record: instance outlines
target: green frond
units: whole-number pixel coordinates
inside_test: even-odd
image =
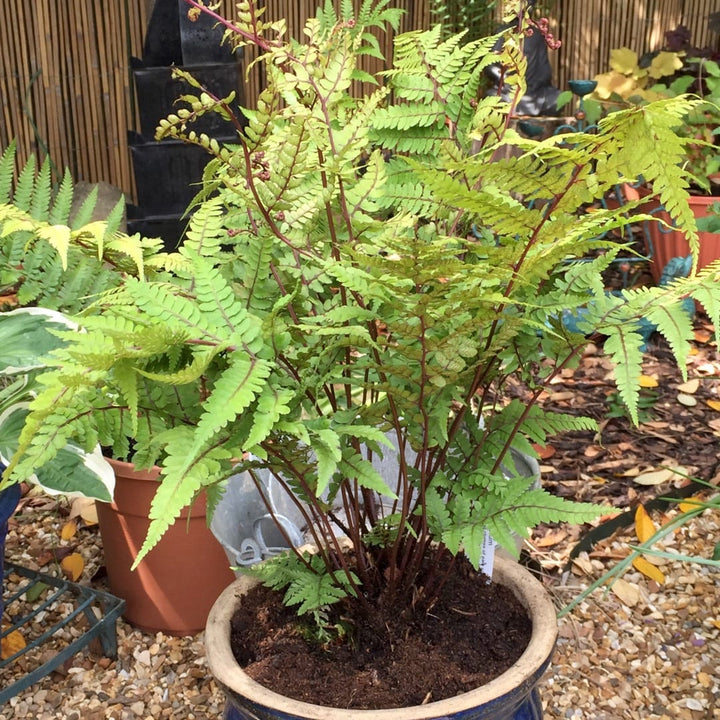
[[[50,161],[47,156],[42,165],[39,173],[35,179],[31,203],[28,211],[31,216],[36,219],[43,219],[47,217],[49,213],[52,191]]]
[[[636,324],[631,322],[620,325],[609,325],[603,328],[603,332],[607,334],[604,346],[605,353],[609,355],[614,364],[614,377],[620,398],[628,409],[633,423],[638,424],[639,379],[642,372],[642,366],[644,341]]]
[[[236,350],[228,355],[228,367],[217,380],[209,396],[203,404],[203,413],[197,425],[191,446],[185,446],[184,453],[188,463],[193,462],[195,458],[204,448],[207,443],[211,442],[220,431],[244,412],[259,397],[266,385],[266,381],[272,369],[269,363],[258,358],[253,358],[244,352]]]
[[[15,169],[16,147],[16,142],[13,140],[3,152],[0,158],[0,204],[7,204],[11,199],[11,190],[13,183]]]
[[[144,542],[133,563],[135,569],[148,552],[155,546],[167,529],[180,515],[183,509],[191,505],[204,486],[213,482],[227,469],[229,458],[228,453],[221,448],[214,448],[205,452],[201,458],[194,459],[191,463],[186,461],[186,450],[192,434],[188,428],[179,427],[169,434],[166,449],[167,456],[162,468],[161,482],[153,499],[149,515],[151,522]]]
[[[98,192],[97,186],[94,186],[73,216],[70,227],[73,231],[88,225],[92,222],[92,217],[97,204]]]
[[[26,163],[21,170],[12,197],[13,203],[18,209],[29,212],[31,205],[34,192],[36,173],[36,160],[34,155],[31,155]]]
[[[66,169],[60,186],[52,204],[52,207],[47,219],[50,224],[59,224],[68,225],[74,193],[74,188],[72,178],[68,169]]]

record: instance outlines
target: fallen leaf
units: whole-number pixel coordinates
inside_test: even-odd
[[[633,478],[634,482],[641,485],[658,485],[671,479],[675,476],[671,469],[662,469],[641,474]]]
[[[564,401],[573,399],[576,395],[576,393],[569,391],[562,391],[558,392],[554,392],[549,394],[549,399],[553,401]]]
[[[539,458],[544,460],[554,456],[556,452],[554,447],[550,445],[546,445],[534,444],[533,446],[538,455]]]
[[[66,541],[72,539],[76,535],[77,531],[77,524],[75,520],[70,520],[64,524],[62,528],[60,533],[61,539]]]
[[[716,411],[720,412],[720,400],[707,400],[706,403],[710,408]]]
[[[686,394],[682,393],[678,393],[677,398],[678,402],[687,407],[693,407],[697,405],[697,399],[691,395]]]
[[[80,517],[87,526],[97,525],[98,521],[97,511],[95,501],[89,498],[78,497],[73,500],[70,509],[70,518],[75,518]]]
[[[82,557],[79,553],[73,553],[62,559],[61,563],[60,563],[63,570],[66,574],[73,582],[78,580],[81,576],[84,569],[84,561]]]
[[[679,392],[692,395],[692,394],[696,393],[699,388],[700,382],[699,378],[695,378],[678,386],[677,389]]]
[[[32,583],[29,588],[25,592],[25,598],[28,603],[34,603],[49,587],[46,583],[40,581]]]
[[[26,647],[26,642],[22,633],[18,630],[15,630],[2,637],[0,644],[0,657],[2,660],[6,660]]]
[[[533,543],[536,547],[540,547],[544,548],[553,546],[561,542],[568,537],[568,533],[562,530],[555,530],[549,532],[543,537],[533,541]]]
[[[629,582],[619,577],[612,585],[611,590],[623,603],[629,607],[634,607],[639,601],[641,597],[640,589],[638,585]]]
[[[638,539],[641,543],[645,542],[656,533],[657,529],[655,524],[641,503],[637,508],[635,514],[635,528]]]
[[[665,580],[665,576],[663,572],[644,557],[638,556],[633,560],[632,565],[640,572],[644,575],[660,584],[664,584]]]
[[[653,377],[645,375],[639,375],[638,383],[641,388],[653,388],[658,387],[659,384],[657,379]]]
[[[694,333],[694,338],[696,342],[704,344],[709,342],[713,336],[710,333],[702,330],[696,330]]]
[[[682,512],[686,512],[697,509],[701,505],[703,501],[699,498],[695,497],[690,497],[679,503],[678,507]]]
[[[581,552],[577,557],[573,558],[573,566],[577,568],[581,572],[587,575],[591,575],[595,572],[591,561],[586,552]]]

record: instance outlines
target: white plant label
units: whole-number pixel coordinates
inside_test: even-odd
[[[488,530],[485,528],[483,535],[481,559],[479,570],[489,578],[492,578],[494,566],[495,550],[497,544]]]

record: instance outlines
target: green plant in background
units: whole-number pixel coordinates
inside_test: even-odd
[[[36,377],[46,368],[45,359],[50,351],[64,344],[56,333],[69,327],[76,331],[77,327],[64,313],[74,313],[89,305],[98,294],[120,283],[124,274],[144,276],[146,265],[161,246],[161,242],[127,237],[118,231],[125,203],[118,203],[106,222],[90,222],[95,198],[91,195],[70,220],[74,185],[67,172],[59,188],[53,190],[48,162],[37,172],[34,157],[25,164],[14,183],[15,145],[11,144],[0,156],[0,304],[6,305],[6,312],[0,312],[0,461],[5,464],[16,450],[29,405],[40,389]],[[37,484],[50,493],[79,493],[105,501],[112,499],[115,474],[99,453],[99,447],[68,440],[55,443],[53,456],[48,463],[40,462],[15,479]]]
[[[157,137],[183,138],[212,152],[187,236],[161,278],[127,278],[77,319],[86,332],[63,336],[68,344],[55,352],[6,477],[12,480],[53,455],[57,443],[76,435],[87,443],[135,440],[135,462],[161,464],[161,481],[151,511],[152,527],[137,562],[203,488],[216,500],[229,476],[245,469],[263,492],[262,473],[269,471],[304,516],[316,556],[296,549],[259,572],[302,612],[324,614],[333,605],[342,616],[391,598],[399,610],[431,603],[462,550],[477,567],[487,533],[515,552],[515,535],[542,521],[590,519],[603,509],[556,498],[516,471],[513,452],[534,454],[533,445],[566,430],[595,428],[594,421],[545,410],[537,401],[556,376],[577,361],[593,332],[607,336],[604,349],[616,364],[617,391],[637,423],[643,316],[658,325],[683,368],[693,328],[680,303],[689,296],[701,301],[717,323],[720,306],[720,268],[718,264],[669,285],[605,294],[601,275],[621,249],[607,231],[625,224],[627,207],[585,214],[584,208],[621,181],[644,175],[697,250],[697,238],[687,200],[686,142],[674,133],[697,102],[680,96],[615,113],[603,121],[597,134],[576,133],[539,141],[521,137],[512,127],[513,103],[525,93],[522,41],[528,22],[521,3],[509,3],[499,51],[496,35],[463,44],[461,36],[444,37],[440,27],[397,36],[393,68],[375,78],[376,88],[361,98],[350,94],[359,56],[376,48],[367,30],[399,21],[386,0],[365,1],[356,13],[348,1],[337,16],[329,1],[307,25],[303,43],[284,39],[284,22],[267,22],[253,0],[240,2],[237,22],[230,22],[193,0],[193,9],[214,15],[237,45],[255,44],[262,52],[268,85],[238,127],[236,143],[225,146],[191,129],[193,119],[208,111],[231,115],[227,101],[203,91],[184,97],[188,105],[161,123]],[[483,70],[500,62],[512,102],[479,93]],[[583,310],[576,333],[565,327],[563,313]],[[377,460],[394,456],[392,475],[380,474]],[[607,250],[591,262],[579,262],[591,248]],[[522,401],[507,391],[520,385],[528,390]],[[347,536],[353,552],[344,552],[338,534]]]
[[[30,157],[19,173],[17,183],[13,181],[16,157],[15,143],[5,149],[0,158],[0,304],[5,296],[8,305],[37,306],[69,313],[77,312],[88,305],[92,297],[119,283],[123,272],[143,272],[143,257],[157,253],[161,245],[160,241],[132,239],[118,232],[123,216],[125,203],[122,198],[104,221],[91,222],[98,191],[93,191],[71,217],[74,193],[73,181],[67,171],[59,188],[53,188],[49,162],[45,161],[38,172],[34,156]]]
[[[694,57],[683,52],[660,51],[654,55],[648,64],[641,64],[636,52],[627,47],[610,50],[610,71],[596,76],[597,88],[585,102],[585,107],[590,123],[601,115],[629,105],[640,105],[664,97],[675,97],[691,92],[700,96],[704,102],[695,105],[687,113],[679,133],[691,141],[687,147],[687,167],[692,177],[692,183],[704,194],[714,194],[711,178],[720,171],[720,154],[715,140],[720,130],[720,67],[715,60],[704,57]]]
[[[0,313],[0,462],[6,465],[18,446],[21,432],[28,413],[28,408],[40,388],[35,378],[46,368],[43,358],[52,350],[63,343],[54,333],[75,326],[61,313],[40,308],[20,308],[9,312]],[[80,443],[69,440],[59,445],[52,460],[29,470],[22,480],[37,485],[50,494],[63,494],[80,493],[87,497],[108,501],[112,500],[115,481],[114,471],[102,457],[99,447],[87,451]]]
[[[446,34],[451,35],[467,31],[467,41],[494,34],[497,23],[497,10],[499,4],[497,0],[430,0],[430,19],[432,24],[441,24]]]

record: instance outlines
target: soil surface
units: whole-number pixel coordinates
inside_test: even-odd
[[[357,636],[352,646],[344,642],[323,647],[306,641],[293,610],[282,606],[280,594],[259,586],[250,591],[233,618],[231,640],[235,657],[254,680],[278,693],[310,703],[343,708],[372,709],[412,706],[448,698],[486,683],[509,668],[520,656],[529,642],[532,626],[523,607],[508,588],[490,583],[466,564],[448,580],[440,600],[428,611],[401,618],[395,607],[384,607],[375,617],[356,620]]]

